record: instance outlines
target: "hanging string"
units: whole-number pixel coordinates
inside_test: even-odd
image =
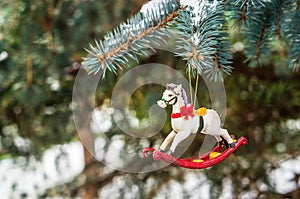
[[[189,72],[188,70],[189,78],[189,86],[190,94],[191,104],[193,102],[192,95],[192,90],[191,77],[191,68],[189,65]]]
[[[194,103],[193,104],[195,108],[196,105],[196,100],[198,88],[198,85],[199,75],[197,72],[196,83],[194,95]]]

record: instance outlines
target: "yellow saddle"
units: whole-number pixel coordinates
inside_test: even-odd
[[[207,108],[203,107],[200,108],[196,110],[194,110],[194,113],[199,116],[204,116],[206,114]]]

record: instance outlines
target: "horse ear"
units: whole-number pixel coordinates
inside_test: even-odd
[[[181,92],[182,86],[180,83],[179,85],[176,85],[175,89],[174,87],[174,91],[178,94],[182,93]]]
[[[166,85],[166,89],[170,89],[171,87],[171,83],[167,83]]]

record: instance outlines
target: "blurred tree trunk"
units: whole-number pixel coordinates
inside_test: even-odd
[[[94,164],[94,158],[84,145],[83,151],[84,149],[84,160],[85,166],[84,173],[87,179],[93,179],[98,176],[98,168],[96,164]],[[83,195],[83,199],[90,199],[97,198],[98,194],[98,188],[97,184],[93,183],[88,183],[86,187],[84,189]]]
[[[99,175],[99,168],[95,160],[94,156],[95,152],[94,149],[94,145],[95,139],[90,127],[91,119],[91,114],[93,110],[93,94],[87,91],[87,85],[85,85],[90,83],[87,77],[88,73],[84,73],[78,77],[80,79],[78,84],[76,84],[78,93],[73,96],[74,101],[76,105],[75,112],[77,112],[75,117],[78,123],[77,124],[78,135],[82,144],[83,148],[84,160],[84,168],[83,173],[85,176],[85,182],[81,189],[80,187],[81,197],[84,199],[91,199],[99,197],[97,193],[99,187],[93,182],[97,180]]]
[[[84,143],[82,143],[83,147],[84,159],[84,170],[83,172],[85,176],[87,181],[97,178],[98,174],[98,169],[96,163],[95,165],[95,160],[93,156],[87,148]],[[85,187],[84,188],[82,196],[83,199],[88,199],[97,198],[98,194],[97,195],[98,188],[97,184],[93,183],[87,183]],[[94,144],[94,139],[90,133],[90,129],[88,128],[86,128],[84,134],[88,136],[85,137],[80,139],[88,139],[90,144],[92,144],[88,146],[93,146]]]
[[[82,127],[79,131],[80,133],[80,138],[83,146],[84,160],[84,165],[85,163],[83,174],[84,174],[86,178],[87,183],[86,181],[84,188],[83,186],[82,198],[85,199],[90,199],[97,198],[98,194],[97,195],[98,187],[96,183],[91,183],[88,181],[96,181],[98,176],[98,167],[96,163],[95,165],[95,159],[93,155],[94,151],[94,138],[89,125],[90,125],[90,116],[87,110],[84,114],[83,118],[86,118]]]
[[[300,187],[292,191],[285,194],[282,194],[282,198],[298,199],[300,198]]]

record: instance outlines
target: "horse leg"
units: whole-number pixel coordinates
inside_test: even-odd
[[[159,150],[164,151],[165,151],[167,147],[173,140],[176,135],[176,133],[173,129],[165,139],[161,145]]]
[[[226,146],[227,149],[229,146],[227,142],[222,136],[218,135],[216,136],[215,137],[220,146]]]
[[[215,137],[218,143],[219,141],[219,143],[222,142],[222,140],[221,136],[215,136]]]
[[[215,136],[216,140],[218,141],[219,145],[224,146],[227,148],[229,148],[229,145],[226,139],[225,139],[221,136]]]
[[[235,146],[235,144],[232,139],[227,130],[225,129],[221,129],[221,133],[220,131],[221,136],[225,139],[231,148]]]
[[[168,153],[168,154],[172,155],[170,154],[174,153],[175,150],[178,144],[187,138],[188,138],[191,133],[188,131],[179,131],[176,135],[174,139],[174,141],[173,141]]]

